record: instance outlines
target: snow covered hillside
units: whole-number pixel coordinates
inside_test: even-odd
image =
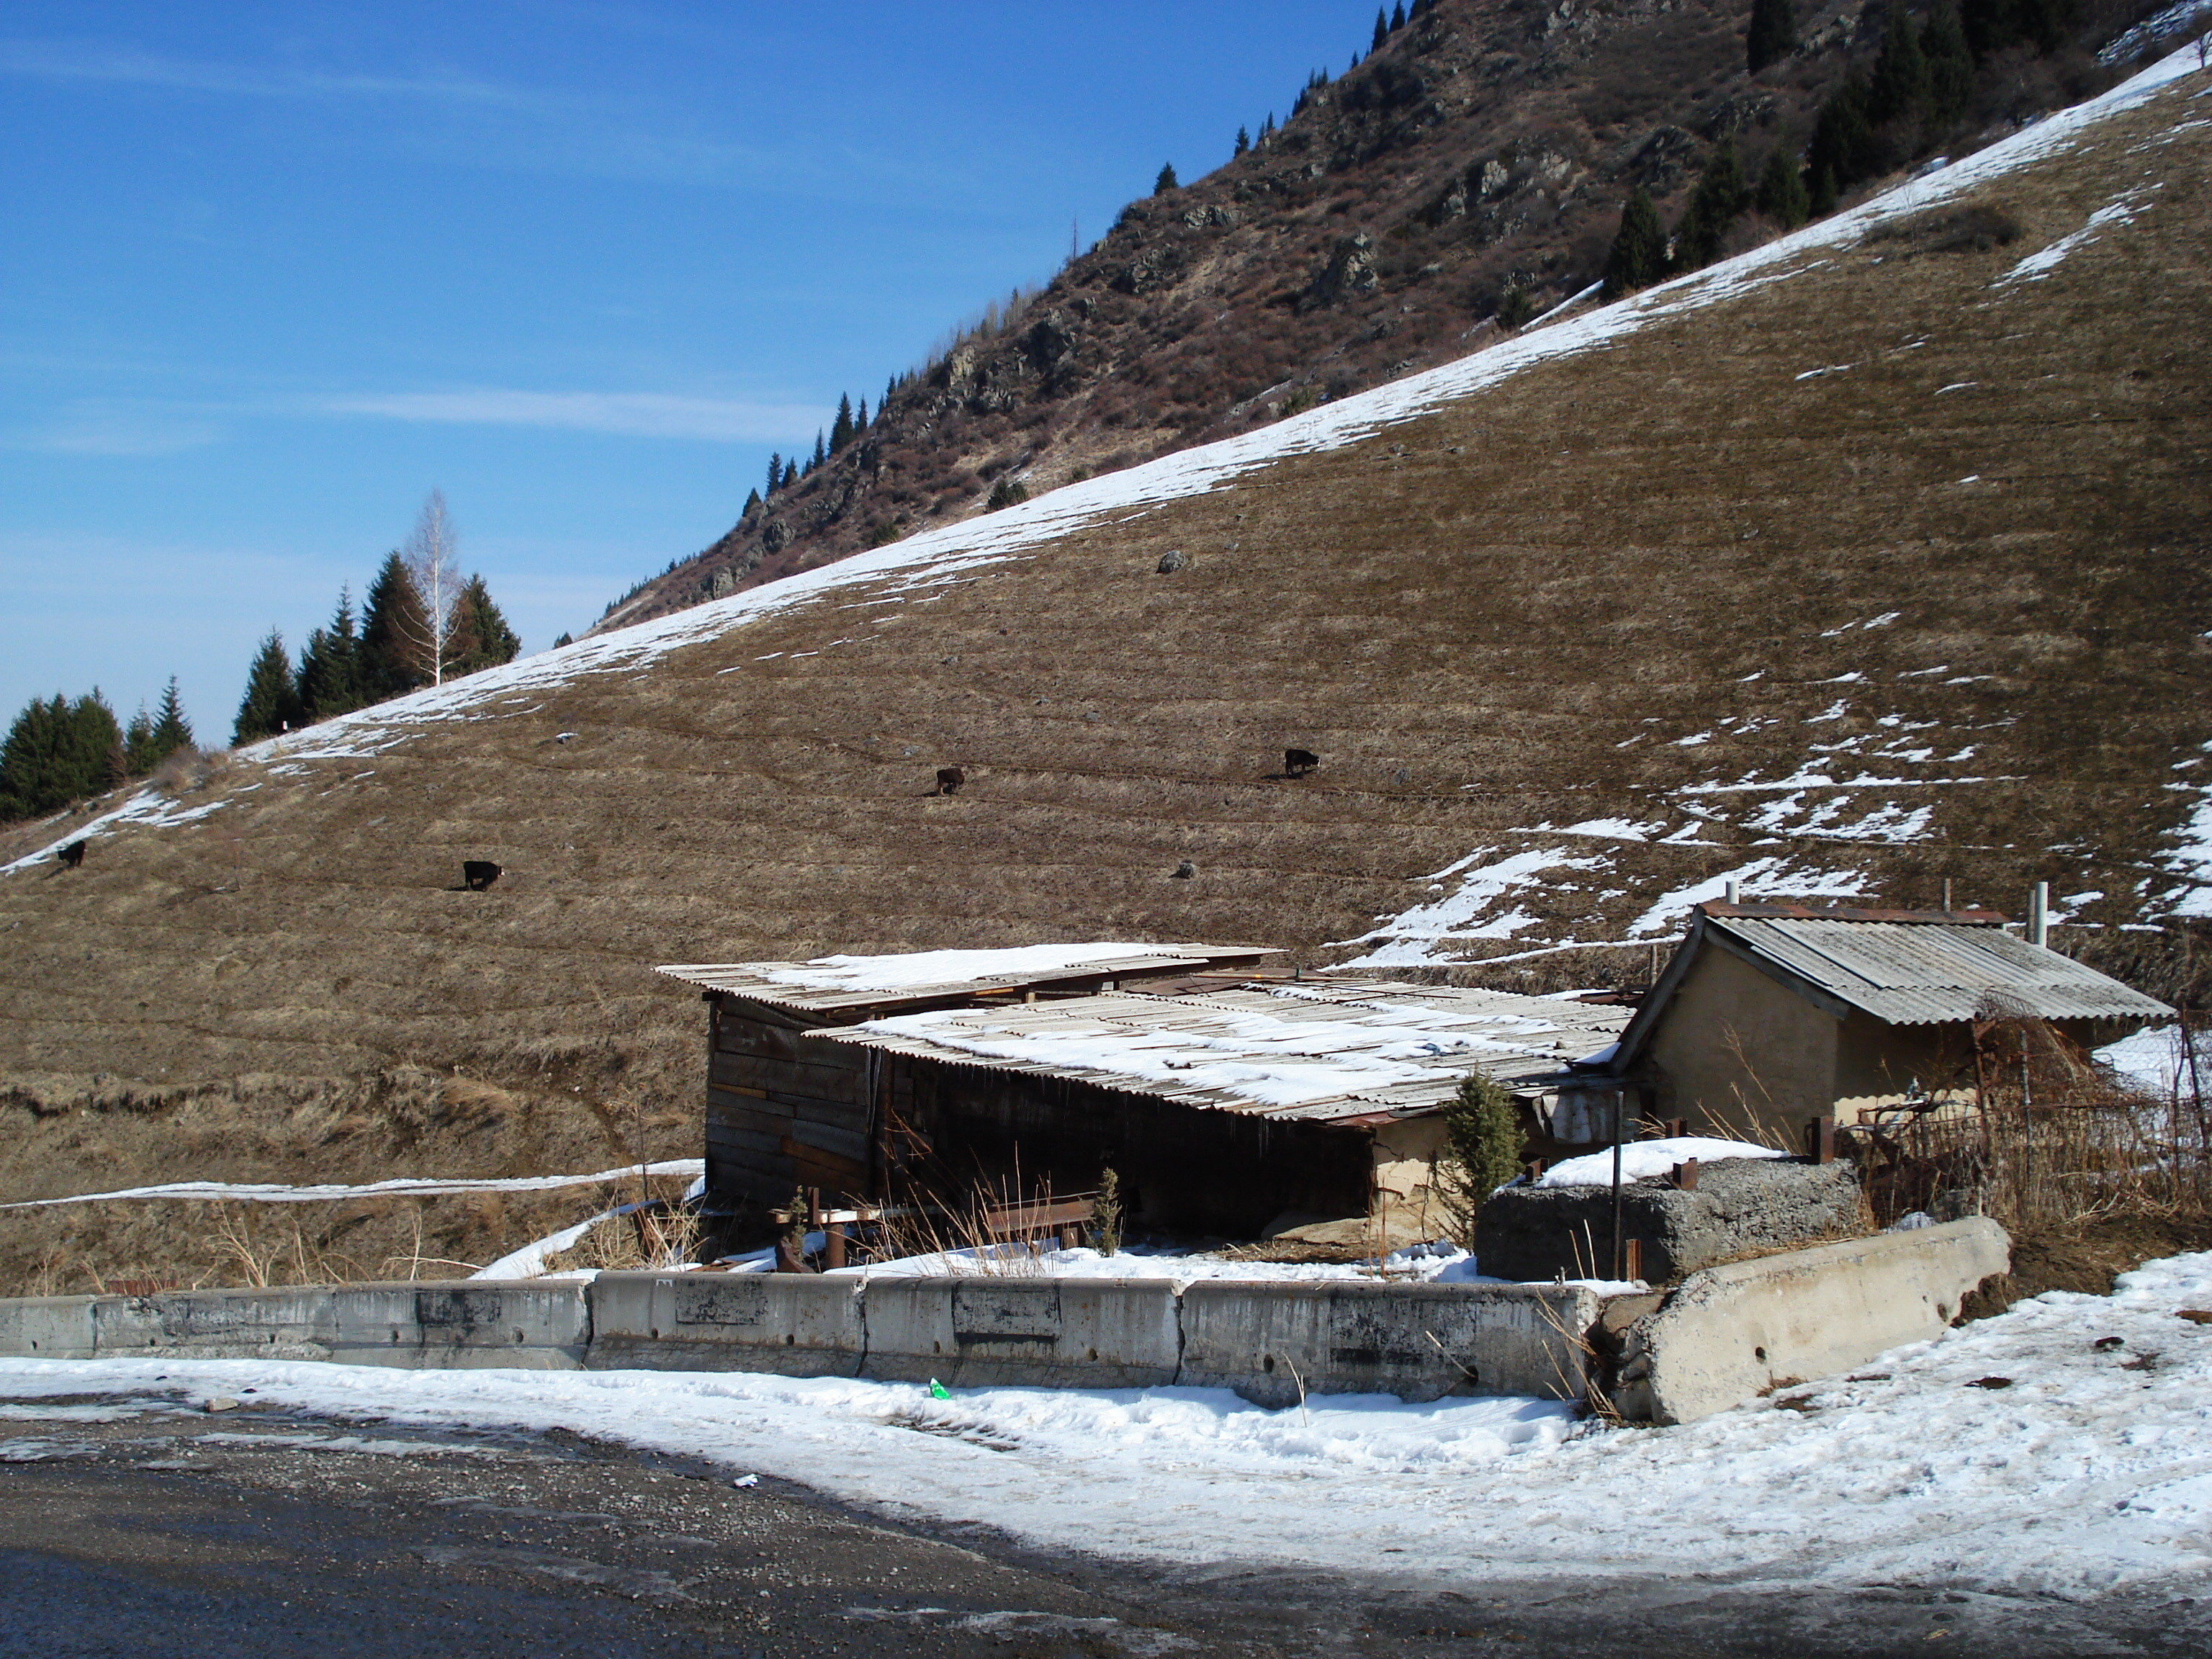
[[[958,1391],[942,1400],[919,1386],[728,1374],[412,1371],[251,1362],[0,1362],[0,1389],[15,1396],[238,1394],[327,1413],[348,1423],[559,1428],[786,1479],[896,1515],[1000,1528],[1040,1546],[1188,1565],[1244,1563],[1377,1574],[1474,1590],[1496,1577],[1692,1577],[1706,1585],[1904,1586],[2076,1599],[2117,1589],[2196,1593],[2212,1572],[2212,1325],[2177,1316],[2212,1304],[2212,1254],[2147,1264],[2103,1298],[2056,1291],[1838,1377],[1813,1380],[1685,1428],[1607,1431],[1550,1401],[1481,1398],[1408,1407],[1386,1396],[1328,1397],[1267,1413],[1219,1391]],[[33,1407],[18,1408],[17,1436],[40,1435]]]

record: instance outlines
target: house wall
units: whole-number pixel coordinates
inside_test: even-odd
[[[755,1005],[719,1000],[712,1006],[704,1131],[708,1189],[723,1204],[783,1205],[800,1187],[819,1187],[829,1198],[875,1198],[872,1145],[881,1073],[873,1051],[806,1038],[815,1023]]]
[[[1723,1133],[1771,1142],[1778,1131],[1795,1138],[1807,1117],[1830,1112],[1834,1098],[1841,1023],[1728,951],[1712,947],[1699,951],[1661,1018],[1648,1049],[1656,1116],[1686,1118],[1692,1133]]]
[[[1370,1151],[1374,1203],[1387,1207],[1391,1213],[1408,1220],[1420,1219],[1423,1237],[1434,1237],[1444,1220],[1443,1205],[1432,1188],[1434,1165],[1444,1146],[1444,1124],[1441,1113],[1376,1124],[1370,1132]]]
[[[1973,1052],[1971,1030],[1964,1024],[1893,1026],[1859,1010],[1853,1009],[1844,1022],[1839,1037],[1834,1114],[1839,1125],[1856,1122],[1868,1111],[1905,1099],[1916,1080],[1931,1095],[1941,1097],[1948,1091],[1961,1100],[1971,1100],[1973,1093]]]

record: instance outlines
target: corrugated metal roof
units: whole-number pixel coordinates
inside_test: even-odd
[[[1705,915],[1701,923],[1858,1008],[1894,1025],[1954,1023],[1980,1018],[2031,1016],[2047,1019],[2155,1018],[2172,1013],[2165,1005],[2078,962],[2007,933],[1997,927],[1938,921],[1862,921],[1820,916],[1753,916],[1738,913]]]
[[[762,962],[712,964],[663,964],[655,971],[690,985],[791,1012],[831,1014],[907,1006],[1099,981],[1192,973],[1213,968],[1255,966],[1269,951],[1250,947],[1131,945],[1097,946],[1098,953],[1055,963],[1038,963],[1030,948],[827,958],[811,962]],[[969,971],[915,978],[909,967],[937,959],[956,960]]]
[[[1303,981],[1291,984],[1171,997],[1118,992],[1043,1003],[945,1010],[897,1016],[809,1035],[953,1064],[1060,1077],[1189,1105],[1284,1119],[1334,1121],[1417,1115],[1435,1109],[1453,1097],[1462,1079],[1478,1068],[1512,1087],[1531,1087],[1563,1072],[1568,1062],[1615,1041],[1630,1017],[1626,1009],[1473,989],[1366,981]]]

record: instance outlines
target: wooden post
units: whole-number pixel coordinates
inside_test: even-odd
[[[821,1231],[823,1226],[823,1212],[819,1188],[810,1187],[806,1188],[807,1228],[809,1231]]]
[[[1639,1280],[1643,1278],[1642,1249],[1642,1239],[1632,1237],[1626,1241],[1625,1249],[1625,1268],[1623,1278],[1628,1280]]]
[[[1626,1096],[1626,1087],[1616,1093],[1612,1166],[1612,1212],[1613,1278],[1617,1280],[1624,1276],[1623,1197],[1622,1194]]]
[[[1807,1120],[1804,1132],[1805,1156],[1815,1164],[1823,1164],[1833,1163],[1835,1156],[1835,1121],[1832,1115],[1820,1115]]]

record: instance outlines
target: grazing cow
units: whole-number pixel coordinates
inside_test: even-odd
[[[73,870],[82,867],[89,844],[87,840],[80,839],[60,848],[55,855],[64,867]]]
[[[502,866],[492,861],[471,860],[463,862],[464,883],[468,890],[480,892],[489,890],[502,872]]]
[[[939,795],[950,795],[957,792],[966,781],[964,770],[958,767],[939,768],[936,773],[937,787],[934,793]]]
[[[1318,765],[1320,757],[1312,752],[1300,748],[1289,748],[1285,750],[1284,769],[1286,775],[1295,777],[1305,776]]]

